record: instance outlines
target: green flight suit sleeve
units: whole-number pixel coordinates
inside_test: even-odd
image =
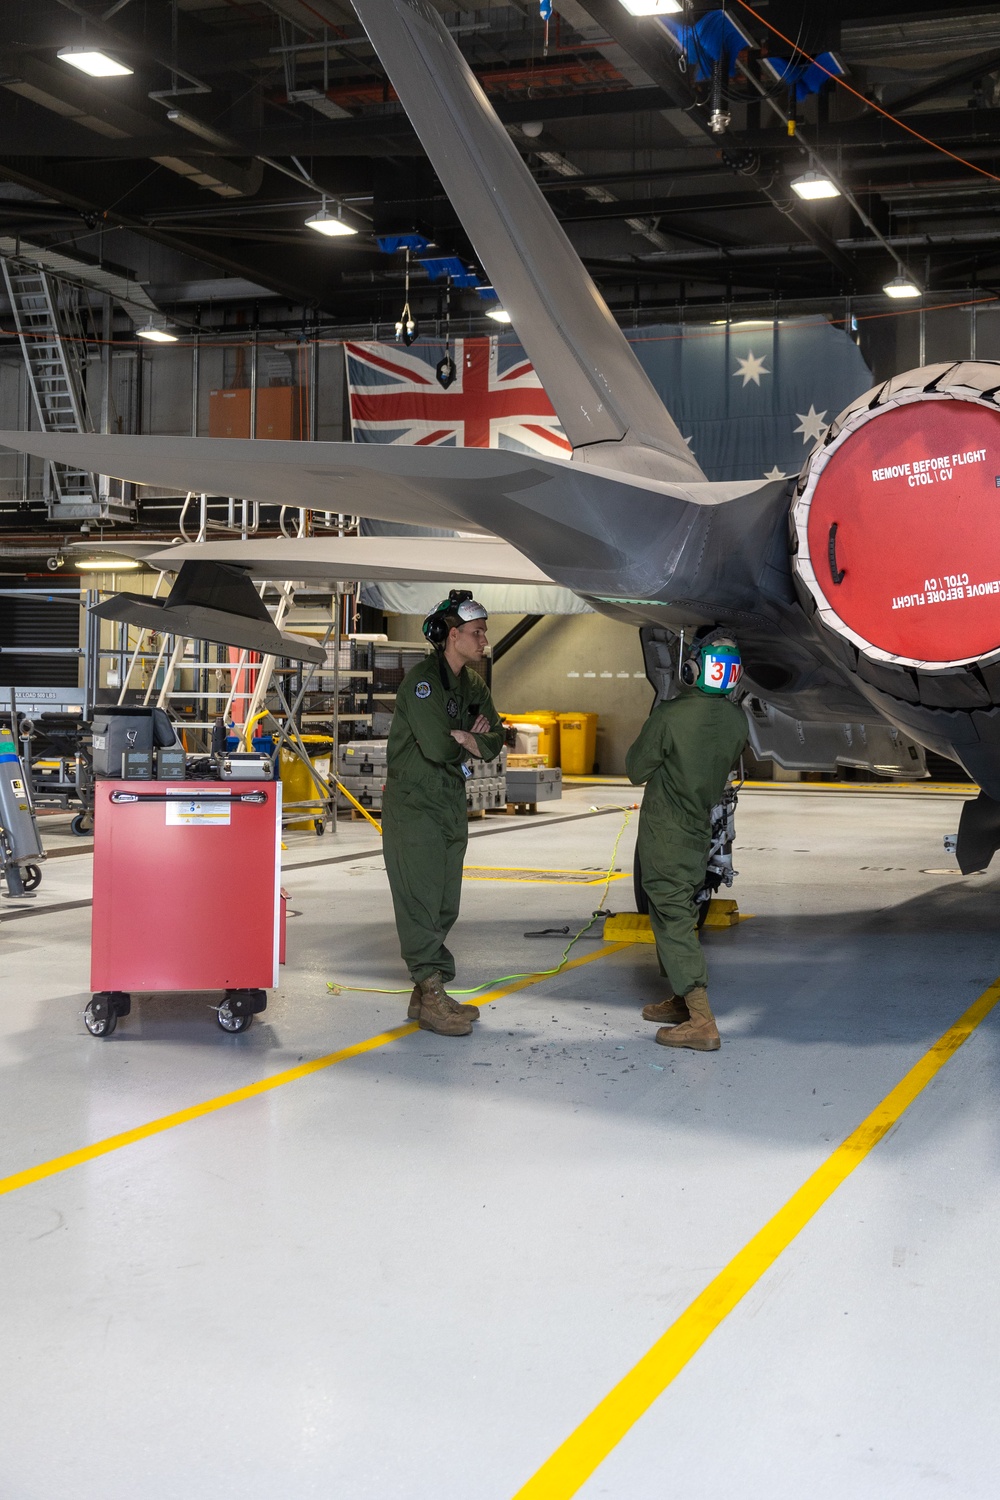
[[[639,735],[626,754],[626,772],[633,785],[645,784],[662,764],[671,744],[671,734],[667,715],[656,708],[648,717]]]
[[[433,764],[446,765],[460,762],[468,753],[450,736],[452,724],[447,714],[440,685],[428,671],[426,682],[432,688],[428,695],[420,696],[417,690],[423,686],[423,682],[409,688],[404,710],[407,723],[424,758]]]
[[[490,732],[474,736],[483,759],[489,761],[499,755],[505,742],[505,730],[493,703],[489,690],[484,681],[479,710],[490,722]]]

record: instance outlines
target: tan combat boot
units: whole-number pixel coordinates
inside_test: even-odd
[[[419,984],[420,996],[419,1027],[443,1036],[461,1036],[470,1034],[472,1030],[472,1020],[447,994],[440,973],[436,972]]]
[[[444,989],[445,1000],[452,1013],[464,1015],[473,1023],[481,1018],[479,1008],[473,1004],[456,1002]],[[407,1012],[408,1020],[419,1020],[421,1004],[421,987],[416,983],[411,994]]]
[[[687,1004],[682,998],[672,994],[670,997],[660,1002],[647,1004],[641,1012],[643,1018],[651,1022],[673,1024],[680,1024],[690,1020],[690,1014]]]
[[[710,1051],[719,1050],[721,1043],[714,1016],[711,1010],[706,989],[701,985],[691,990],[683,999],[690,1013],[690,1019],[680,1024],[661,1028],[657,1033],[655,1040],[659,1045],[688,1048],[693,1050]]]

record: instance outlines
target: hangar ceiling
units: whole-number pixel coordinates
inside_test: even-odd
[[[619,0],[556,0],[546,33],[537,0],[468,1],[461,9],[433,0],[613,309],[623,315],[697,301],[875,295],[902,263],[933,293],[1000,282],[1000,142],[1000,13],[994,3],[939,5],[919,0],[727,1],[725,15],[742,30],[747,45],[716,68],[698,41],[682,52],[658,22],[631,18]],[[376,237],[415,231],[482,272],[349,4],[332,0],[6,0],[0,58],[0,234],[141,280],[156,306],[189,325],[202,305],[277,299],[335,326],[392,320],[400,304],[402,258],[380,252]],[[829,51],[842,62],[846,87],[820,79],[819,90],[793,102],[780,70]],[[91,79],[58,58],[60,49],[98,47],[134,70],[129,76]],[[802,203],[790,189],[791,179],[819,162],[847,191],[831,202]],[[303,224],[326,192],[359,233],[349,239],[322,240]],[[695,26],[721,6],[688,0],[681,21]],[[414,288],[429,312],[443,295],[416,270]],[[464,293],[454,310],[481,311],[474,293]]]

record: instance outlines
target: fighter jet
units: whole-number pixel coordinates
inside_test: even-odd
[[[660,697],[674,692],[681,640],[694,628],[719,625],[732,629],[743,649],[747,710],[755,749],[789,765],[826,767],[844,761],[898,771],[922,763],[922,746],[960,763],[983,789],[979,800],[965,805],[958,854],[963,869],[982,868],[1000,842],[1000,367],[991,363],[942,364],[906,373],[861,396],[832,423],[795,482],[708,482],[436,11],[423,0],[353,0],[355,9],[549,396],[573,450],[567,460],[495,450],[188,438],[5,433],[0,441],[11,448],[140,483],[359,513],[379,519],[490,535],[508,544],[505,566],[495,552],[491,577],[547,577],[642,632],[648,674]],[[174,548],[149,560],[174,569],[187,557],[238,563],[257,577],[298,576],[285,545],[261,541]],[[333,571],[337,544],[316,539],[308,545]]]

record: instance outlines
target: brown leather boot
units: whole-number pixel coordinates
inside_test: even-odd
[[[480,1010],[473,1004],[456,1002],[444,989],[445,1000],[452,1013],[464,1015],[472,1022],[478,1021],[480,1017]],[[407,1012],[408,1020],[418,1020],[420,1015],[421,1001],[421,991],[419,983],[415,985],[411,994]]]
[[[470,1034],[472,1030],[472,1021],[463,1008],[457,1005],[446,992],[440,973],[436,972],[419,984],[421,1000],[418,1022],[420,1028],[445,1036],[461,1036]]]
[[[641,1014],[644,1019],[651,1022],[673,1024],[680,1024],[690,1020],[690,1014],[686,1002],[676,995],[672,995],[661,1002],[651,1003],[644,1006]]]
[[[655,1040],[659,1045],[688,1048],[693,1050],[712,1051],[720,1049],[721,1042],[709,1001],[707,991],[702,985],[691,990],[683,999],[690,1013],[690,1019],[680,1024],[661,1028],[657,1033]]]

